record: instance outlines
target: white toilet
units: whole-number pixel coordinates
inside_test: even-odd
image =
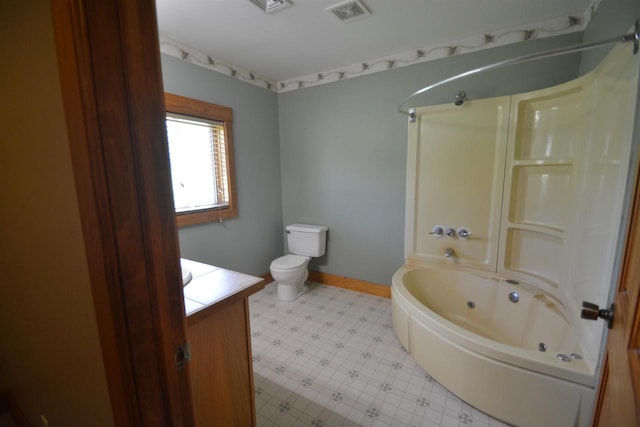
[[[285,227],[285,231],[289,250],[289,254],[275,259],[270,265],[271,274],[277,284],[277,294],[279,299],[285,301],[293,301],[308,290],[305,284],[308,274],[307,264],[312,257],[318,257],[324,255],[326,246],[326,233],[329,227],[316,225],[298,224],[292,224]]]

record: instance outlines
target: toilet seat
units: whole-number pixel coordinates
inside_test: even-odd
[[[292,254],[288,254],[273,260],[270,266],[271,269],[275,269],[280,271],[295,270],[305,266],[309,258],[304,256],[296,255]]]

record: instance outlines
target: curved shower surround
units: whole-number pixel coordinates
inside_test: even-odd
[[[523,94],[480,100],[465,100],[463,105],[416,108],[416,122],[409,125],[406,226],[405,231],[405,265],[394,275],[392,287],[393,329],[412,356],[438,381],[472,405],[504,421],[521,426],[565,426],[589,424],[605,322],[580,320],[580,304],[586,300],[605,307],[614,275],[629,164],[638,74],[638,55],[633,55],[629,46],[617,46],[592,73],[562,85]]]

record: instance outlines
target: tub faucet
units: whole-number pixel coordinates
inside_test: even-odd
[[[453,249],[451,248],[447,248],[445,251],[444,256],[448,258],[449,258],[453,257],[455,253]]]

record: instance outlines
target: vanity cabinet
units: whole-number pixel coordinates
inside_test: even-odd
[[[265,284],[261,278],[250,276],[221,269],[217,269],[209,273],[195,277],[184,289],[187,312],[187,336],[190,348],[190,358],[189,367],[195,419],[197,427],[234,426],[255,426],[256,422],[250,332],[248,297],[263,288]],[[227,295],[226,288],[233,288],[234,293]],[[218,297],[209,302],[214,294]]]

